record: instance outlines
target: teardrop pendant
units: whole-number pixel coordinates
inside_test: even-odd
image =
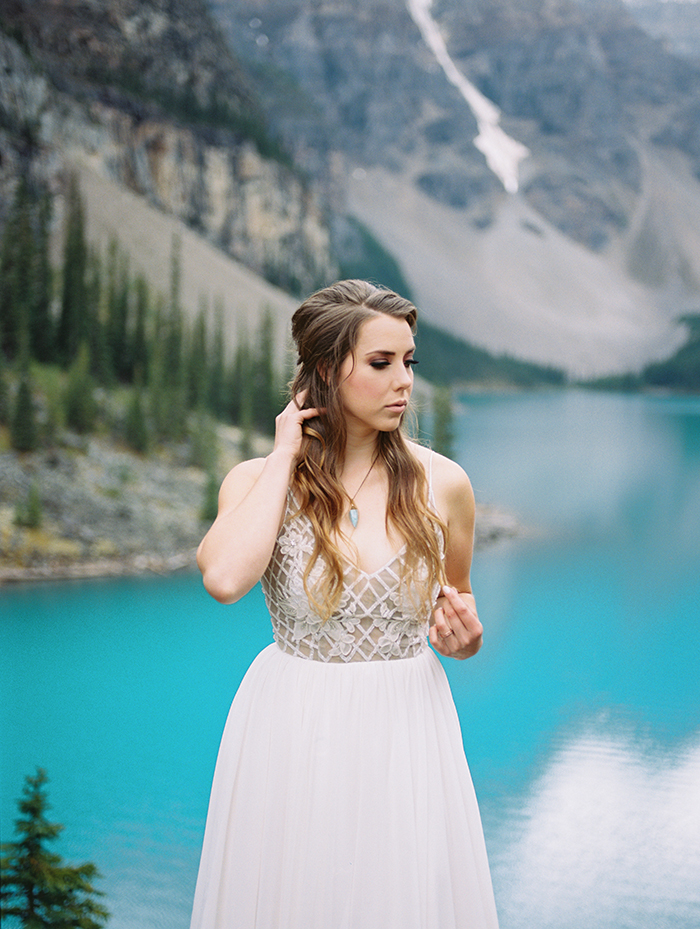
[[[349,510],[349,518],[352,524],[353,528],[356,528],[358,523],[359,517],[359,513],[353,502]]]

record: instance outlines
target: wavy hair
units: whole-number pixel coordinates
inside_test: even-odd
[[[331,285],[307,297],[292,317],[292,335],[298,351],[298,367],[290,388],[292,398],[306,389],[305,408],[319,408],[325,412],[305,422],[302,444],[292,480],[292,489],[298,509],[312,524],[315,544],[304,573],[304,586],[312,606],[326,621],[337,608],[343,591],[343,556],[333,537],[342,532],[341,520],[350,500],[338,477],[346,446],[346,424],[339,393],[340,369],[345,359],[355,351],[361,327],[368,320],[382,314],[405,320],[414,332],[418,313],[413,303],[393,292],[360,280],[344,280]],[[405,554],[402,560],[402,582],[427,606],[436,583],[444,583],[443,547],[446,537],[446,525],[429,506],[427,478],[423,467],[408,449],[402,430],[379,432],[377,454],[389,477],[387,522],[405,542]],[[312,587],[308,578],[319,558],[325,567],[319,579]]]

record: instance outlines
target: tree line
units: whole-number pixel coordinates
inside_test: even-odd
[[[212,314],[204,297],[192,325],[186,325],[180,294],[181,262],[179,239],[173,240],[168,294],[156,293],[142,275],[131,272],[128,257],[113,239],[104,255],[86,244],[83,206],[77,180],[71,180],[67,194],[63,252],[58,270],[52,271],[49,249],[50,198],[44,191],[21,179],[0,242],[0,422],[9,426],[11,442],[16,450],[29,451],[51,442],[62,425],[83,435],[105,426],[142,454],[160,442],[190,440],[196,464],[207,466],[205,443],[212,440],[212,420],[222,420],[242,427],[245,447],[253,431],[270,432],[282,402],[282,379],[275,368],[273,320],[270,311],[263,313],[256,332],[240,331],[235,352],[229,357],[224,339],[223,305],[220,299]],[[37,370],[53,368],[62,372],[60,396],[42,396],[37,387]],[[122,409],[108,415],[96,398],[122,397]]]

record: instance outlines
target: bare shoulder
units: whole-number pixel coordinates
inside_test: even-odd
[[[431,473],[433,490],[438,501],[442,499],[446,501],[461,500],[465,498],[473,500],[473,493],[471,483],[468,476],[462,467],[454,461],[426,447],[413,442],[407,442],[408,446],[413,455],[422,463],[427,473]]]
[[[236,505],[247,493],[259,477],[265,464],[265,458],[253,458],[241,462],[231,469],[223,480],[219,494],[219,511]]]

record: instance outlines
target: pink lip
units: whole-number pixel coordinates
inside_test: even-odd
[[[387,405],[387,408],[392,410],[403,411],[407,406],[407,401],[399,401],[399,402],[392,404]]]

